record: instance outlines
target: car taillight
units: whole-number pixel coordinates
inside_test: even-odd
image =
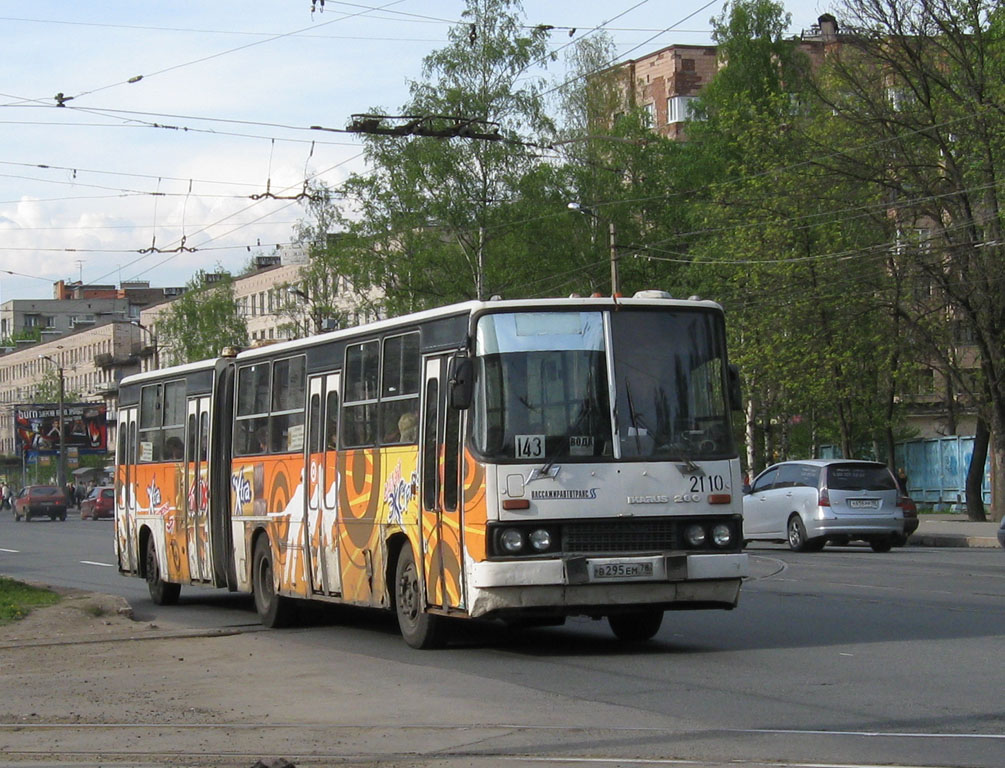
[[[818,505],[830,507],[829,494],[827,488],[821,488],[819,492],[818,499]]]
[[[916,505],[910,497],[900,497],[897,506],[902,509],[905,516],[917,516],[917,509]]]

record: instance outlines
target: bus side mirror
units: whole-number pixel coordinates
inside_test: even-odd
[[[734,364],[729,364],[727,369],[728,373],[728,394],[730,410],[735,411],[743,411],[744,407],[740,383],[740,375],[738,367]]]
[[[456,355],[450,359],[448,366],[448,403],[451,408],[457,410],[465,410],[470,407],[473,397],[473,377],[474,369],[472,360],[468,356]]]

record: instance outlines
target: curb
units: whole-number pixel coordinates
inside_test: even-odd
[[[986,548],[995,549],[1000,547],[996,537],[976,536],[970,536],[963,534],[937,534],[915,533],[908,540],[908,546],[969,548]]]

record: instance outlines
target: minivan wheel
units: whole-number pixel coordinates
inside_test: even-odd
[[[888,552],[891,550],[893,543],[891,537],[881,537],[877,538],[871,539],[869,543],[873,551],[883,553]]]
[[[789,546],[792,551],[800,552],[808,550],[807,541],[807,534],[803,523],[798,514],[793,514],[789,519],[787,525],[787,535]]]

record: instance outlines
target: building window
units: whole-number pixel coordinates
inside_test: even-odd
[[[679,123],[691,119],[691,107],[695,97],[691,96],[676,96],[668,98],[667,103],[667,107],[668,123]]]
[[[648,127],[654,127],[656,123],[655,118],[655,104],[651,102],[642,106],[645,117],[646,123]]]

